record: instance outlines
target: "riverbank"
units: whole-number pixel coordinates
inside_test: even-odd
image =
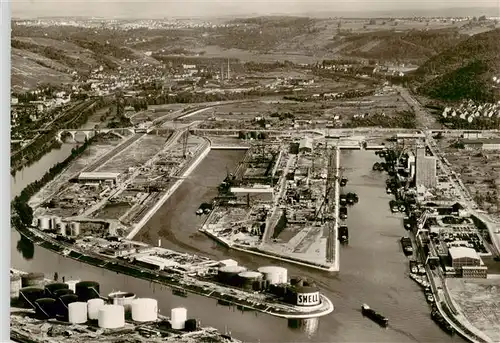
[[[91,254],[79,250],[75,250],[73,246],[67,244],[63,244],[49,237],[45,234],[35,229],[34,228],[17,228],[20,233],[35,244],[69,258],[95,266],[163,285],[168,286],[173,289],[177,289],[181,288],[191,293],[208,297],[251,310],[258,311],[278,317],[290,319],[306,319],[324,316],[333,312],[334,307],[331,301],[322,295],[322,301],[318,308],[305,308],[288,304],[263,301],[258,303],[249,297],[243,297],[229,288],[213,285],[209,282],[201,282],[194,278],[187,277],[177,274],[172,274],[146,268],[140,268],[125,261],[114,258],[106,258],[95,253]],[[249,294],[245,291],[238,289],[239,292]]]
[[[133,229],[126,237],[128,239],[133,239],[137,234],[158,210],[172,195],[179,187],[183,182],[185,177],[187,177],[199,164],[206,157],[210,151],[210,142],[206,141],[198,150],[193,158],[192,162],[188,164],[185,169],[180,171],[179,174],[180,179],[175,182],[158,201],[144,217],[135,225]]]

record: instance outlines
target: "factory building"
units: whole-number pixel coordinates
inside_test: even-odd
[[[416,168],[415,179],[416,187],[423,186],[428,189],[436,187],[437,183],[436,162],[436,157],[432,156],[427,156],[425,147],[418,147],[416,155]]]
[[[78,182],[80,182],[86,184],[96,184],[105,183],[116,184],[118,180],[118,178],[120,174],[119,173],[103,172],[81,172],[77,178]]]
[[[143,257],[139,257],[135,258],[135,263],[139,265],[142,265],[148,268],[159,270],[164,270],[165,268],[178,266],[177,265],[177,263],[167,259],[162,258],[158,256],[141,256]]]
[[[467,278],[487,278],[487,267],[484,266],[481,259],[475,250],[471,248],[463,247],[450,247],[448,251],[451,260],[452,266],[462,277]]]
[[[273,188],[269,187],[251,188],[247,188],[231,187],[229,192],[233,193],[237,200],[238,201],[255,203],[256,202],[264,202],[264,203],[273,201],[274,192]]]
[[[301,139],[299,143],[299,152],[302,153],[308,153],[312,152],[313,148],[313,140],[309,137],[304,137],[306,138]]]
[[[488,139],[478,138],[476,139],[464,139],[461,141],[464,146],[465,149],[470,150],[500,150],[500,139]]]

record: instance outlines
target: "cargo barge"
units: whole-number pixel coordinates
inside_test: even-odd
[[[196,318],[188,318],[186,308],[172,308],[169,317],[159,314],[157,299],[137,298],[135,294],[126,292],[112,292],[106,297],[99,295],[99,282],[71,280],[67,282],[56,282],[44,279],[44,275],[39,273],[29,274],[11,270],[11,338],[18,342],[32,342],[43,343],[91,341],[96,342],[106,342],[115,341],[135,343],[145,342],[190,343],[200,341],[208,341],[216,343],[237,343],[241,342],[210,327],[201,327],[201,323]]]
[[[413,247],[412,242],[410,237],[402,237],[401,239],[401,243],[403,251],[406,256],[409,256],[413,254]]]
[[[144,247],[148,250],[161,250],[163,255],[168,255],[169,260],[163,262],[178,267],[166,267],[162,270],[144,263],[136,263],[143,258],[119,258],[106,256],[90,251],[85,251],[77,246],[58,241],[42,231],[29,227],[25,227],[18,230],[23,236],[38,245],[70,258],[98,267],[168,286],[175,289],[178,294],[180,289],[192,293],[216,299],[238,306],[280,317],[290,319],[305,319],[323,316],[332,313],[335,307],[328,298],[321,294],[313,282],[292,284],[286,277],[279,280],[268,280],[275,277],[275,272],[271,272],[267,275],[266,267],[260,268],[258,272],[240,275],[245,267],[237,266],[221,266],[221,262],[160,248]],[[196,260],[200,261],[191,269],[189,263],[182,265],[180,261]],[[226,269],[230,269],[231,277],[225,278]],[[239,272],[235,274],[237,267],[241,267]],[[183,292],[182,296],[188,295]]]
[[[367,304],[363,304],[361,308],[362,314],[368,318],[372,320],[379,325],[384,328],[388,327],[388,319],[374,310],[370,308]]]

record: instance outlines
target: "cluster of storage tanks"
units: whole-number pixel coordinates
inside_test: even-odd
[[[96,321],[99,327],[105,329],[114,329],[123,328],[127,318],[139,323],[154,322],[158,320],[158,305],[157,300],[148,298],[136,298],[135,293],[121,292],[112,292],[105,301],[100,295],[100,287],[99,282],[72,280],[63,283],[55,282],[44,285],[44,275],[40,273],[32,273],[24,275],[11,275],[11,299],[18,299],[23,306],[34,308],[37,318],[44,320],[51,319],[56,319],[74,324],[84,324],[90,321]],[[197,321],[193,319],[187,319],[187,310],[183,308],[173,308],[171,312],[170,324],[172,329],[193,331],[198,328]]]
[[[80,235],[80,222],[63,222],[62,218],[55,216],[43,216],[36,219],[36,224],[39,229],[43,231],[51,230],[55,230],[60,234],[64,236],[68,235],[74,237]]]
[[[287,269],[276,266],[267,266],[258,268],[257,271],[248,271],[245,267],[234,264],[221,266],[218,270],[217,278],[220,283],[250,291],[261,292],[267,292],[276,295],[286,302],[298,306],[315,306],[320,305],[321,301],[318,287],[312,282],[299,278],[292,278],[289,283]]]

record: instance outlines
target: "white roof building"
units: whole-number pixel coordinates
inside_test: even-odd
[[[449,249],[449,253],[451,257],[453,260],[464,259],[480,260],[480,258],[478,254],[473,248],[461,247],[450,247]]]

